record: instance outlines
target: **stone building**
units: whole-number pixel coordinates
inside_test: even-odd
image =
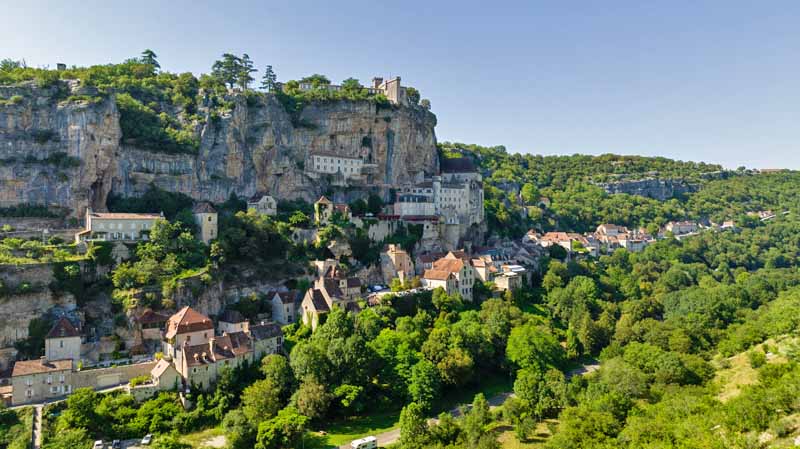
[[[297,308],[301,306],[302,298],[300,292],[293,290],[286,292],[272,292],[267,296],[270,298],[272,315],[272,319],[276,322],[285,325],[290,324],[295,322],[297,318]]]
[[[85,229],[76,235],[76,243],[89,240],[114,241],[133,241],[146,240],[157,219],[164,219],[163,214],[145,213],[109,213],[93,212],[89,207],[86,211],[85,220]]]
[[[190,346],[200,342],[207,342],[209,338],[214,337],[214,327],[213,323],[210,319],[191,308],[186,306],[169,318],[164,335],[163,346],[163,355],[173,360],[176,367],[182,366],[183,363],[182,358],[183,354],[182,348],[186,345]]]
[[[351,211],[347,204],[333,202],[323,195],[314,205],[315,217],[315,222],[319,225],[327,225],[335,213],[340,214],[344,219],[349,220],[353,217]]]
[[[398,245],[394,244],[388,244],[386,248],[381,254],[381,267],[384,280],[387,284],[394,278],[399,278],[403,280],[414,276],[414,264],[409,254]]]
[[[207,246],[210,242],[210,241],[218,237],[218,216],[217,212],[211,203],[207,202],[200,202],[193,207],[193,216],[198,227],[199,237]]]
[[[465,301],[472,301],[473,298],[472,289],[477,276],[468,258],[462,251],[456,252],[451,251],[445,256],[433,262],[432,267],[424,272],[422,279],[423,285],[432,288],[442,287],[450,295],[458,293],[462,296]]]
[[[81,358],[80,351],[82,338],[80,334],[73,324],[65,317],[61,317],[55,324],[45,338],[45,360],[54,361],[68,359],[73,361],[77,365]]]
[[[250,199],[247,204],[248,210],[255,210],[257,213],[272,216],[277,215],[277,202],[274,197],[263,194],[257,194]]]
[[[371,86],[364,87],[370,95],[383,94],[392,104],[407,105],[408,103],[407,92],[405,87],[401,85],[401,78],[398,76],[384,80],[382,77],[373,77]],[[308,91],[314,89],[325,89],[331,91],[339,91],[343,86],[331,84],[321,85],[316,85],[310,82],[301,82],[298,86],[301,91]]]
[[[218,331],[223,333],[249,332],[249,321],[238,311],[230,309],[226,309],[219,317],[217,327]]]
[[[314,286],[308,289],[301,304],[302,319],[303,323],[315,329],[319,322],[320,316],[329,312],[335,307],[340,307],[357,312],[358,310],[357,300],[361,298],[361,280],[354,277],[347,277],[337,266],[330,266],[324,275],[315,281]]]

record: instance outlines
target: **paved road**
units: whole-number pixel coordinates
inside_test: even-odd
[[[376,435],[378,446],[383,447],[396,443],[399,439],[400,435],[400,428],[395,428]],[[600,368],[599,362],[592,360],[564,374],[567,379],[578,375],[590,374]],[[501,406],[508,398],[513,396],[513,392],[503,392],[492,397],[487,400],[491,408],[495,408]],[[454,417],[458,417],[461,413],[460,409],[457,407],[449,411]],[[435,417],[428,420],[429,425],[436,424],[438,420]],[[340,449],[351,449],[350,443],[338,447]]]

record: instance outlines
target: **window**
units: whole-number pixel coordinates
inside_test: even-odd
[[[50,375],[48,375],[46,380],[47,384],[51,384],[52,382],[52,376]]]
[[[57,386],[53,386],[50,388],[50,392],[54,394],[59,392],[59,387]]]
[[[33,397],[33,390],[29,389],[27,389],[26,392],[26,397],[29,398]]]
[[[64,343],[63,340],[59,340],[59,347],[62,348],[64,347]]]

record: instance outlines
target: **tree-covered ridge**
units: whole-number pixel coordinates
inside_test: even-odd
[[[443,157],[471,157],[483,173],[486,217],[490,232],[517,238],[530,228],[582,232],[593,231],[599,224],[610,223],[636,228],[643,227],[652,233],[672,220],[693,220],[720,223],[730,220],[741,226],[753,226],[759,219],[752,216],[753,212],[772,210],[779,213],[787,210],[800,211],[800,197],[795,186],[800,180],[800,173],[792,171],[761,173],[741,169],[726,172],[722,179],[704,174],[720,172],[721,167],[717,165],[638,156],[600,155],[546,156],[526,154],[508,154],[502,146],[494,147],[444,142],[438,146]],[[701,190],[664,201],[627,194],[609,194],[597,183],[623,177],[627,179],[637,179],[651,177],[676,179],[699,184]]]
[[[27,67],[24,62],[7,59],[0,61],[0,86],[33,81],[39,88],[55,88],[58,92],[56,98],[64,102],[79,101],[99,102],[109,94],[115,93],[124,141],[146,150],[170,153],[196,153],[200,143],[200,128],[209,121],[215,121],[235,108],[234,96],[244,95],[248,106],[256,105],[265,92],[274,94],[296,122],[305,105],[313,102],[346,100],[353,101],[372,101],[384,106],[390,104],[384,95],[371,93],[354,78],[344,80],[339,90],[327,89],[331,82],[323,75],[315,74],[300,80],[289,81],[282,87],[272,66],[266,66],[260,85],[261,92],[253,89],[254,74],[258,71],[249,56],[226,53],[213,63],[209,73],[196,76],[189,72],[177,74],[161,70],[156,54],[148,48],[138,57],[129,59],[121,63],[67,68],[60,70]],[[61,80],[80,80],[80,95],[70,95]],[[0,106],[15,106],[25,100],[20,96],[7,99],[0,98]],[[420,100],[418,90],[408,86],[407,91],[411,104],[416,105]],[[313,89],[301,90],[298,83],[312,83]]]

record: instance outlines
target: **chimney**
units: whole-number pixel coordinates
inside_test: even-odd
[[[213,337],[209,338],[209,344],[210,352],[212,353],[214,352],[215,338],[216,337]]]
[[[373,88],[378,89],[379,89],[381,85],[383,82],[383,78],[381,77],[374,77],[372,81],[373,81]]]

